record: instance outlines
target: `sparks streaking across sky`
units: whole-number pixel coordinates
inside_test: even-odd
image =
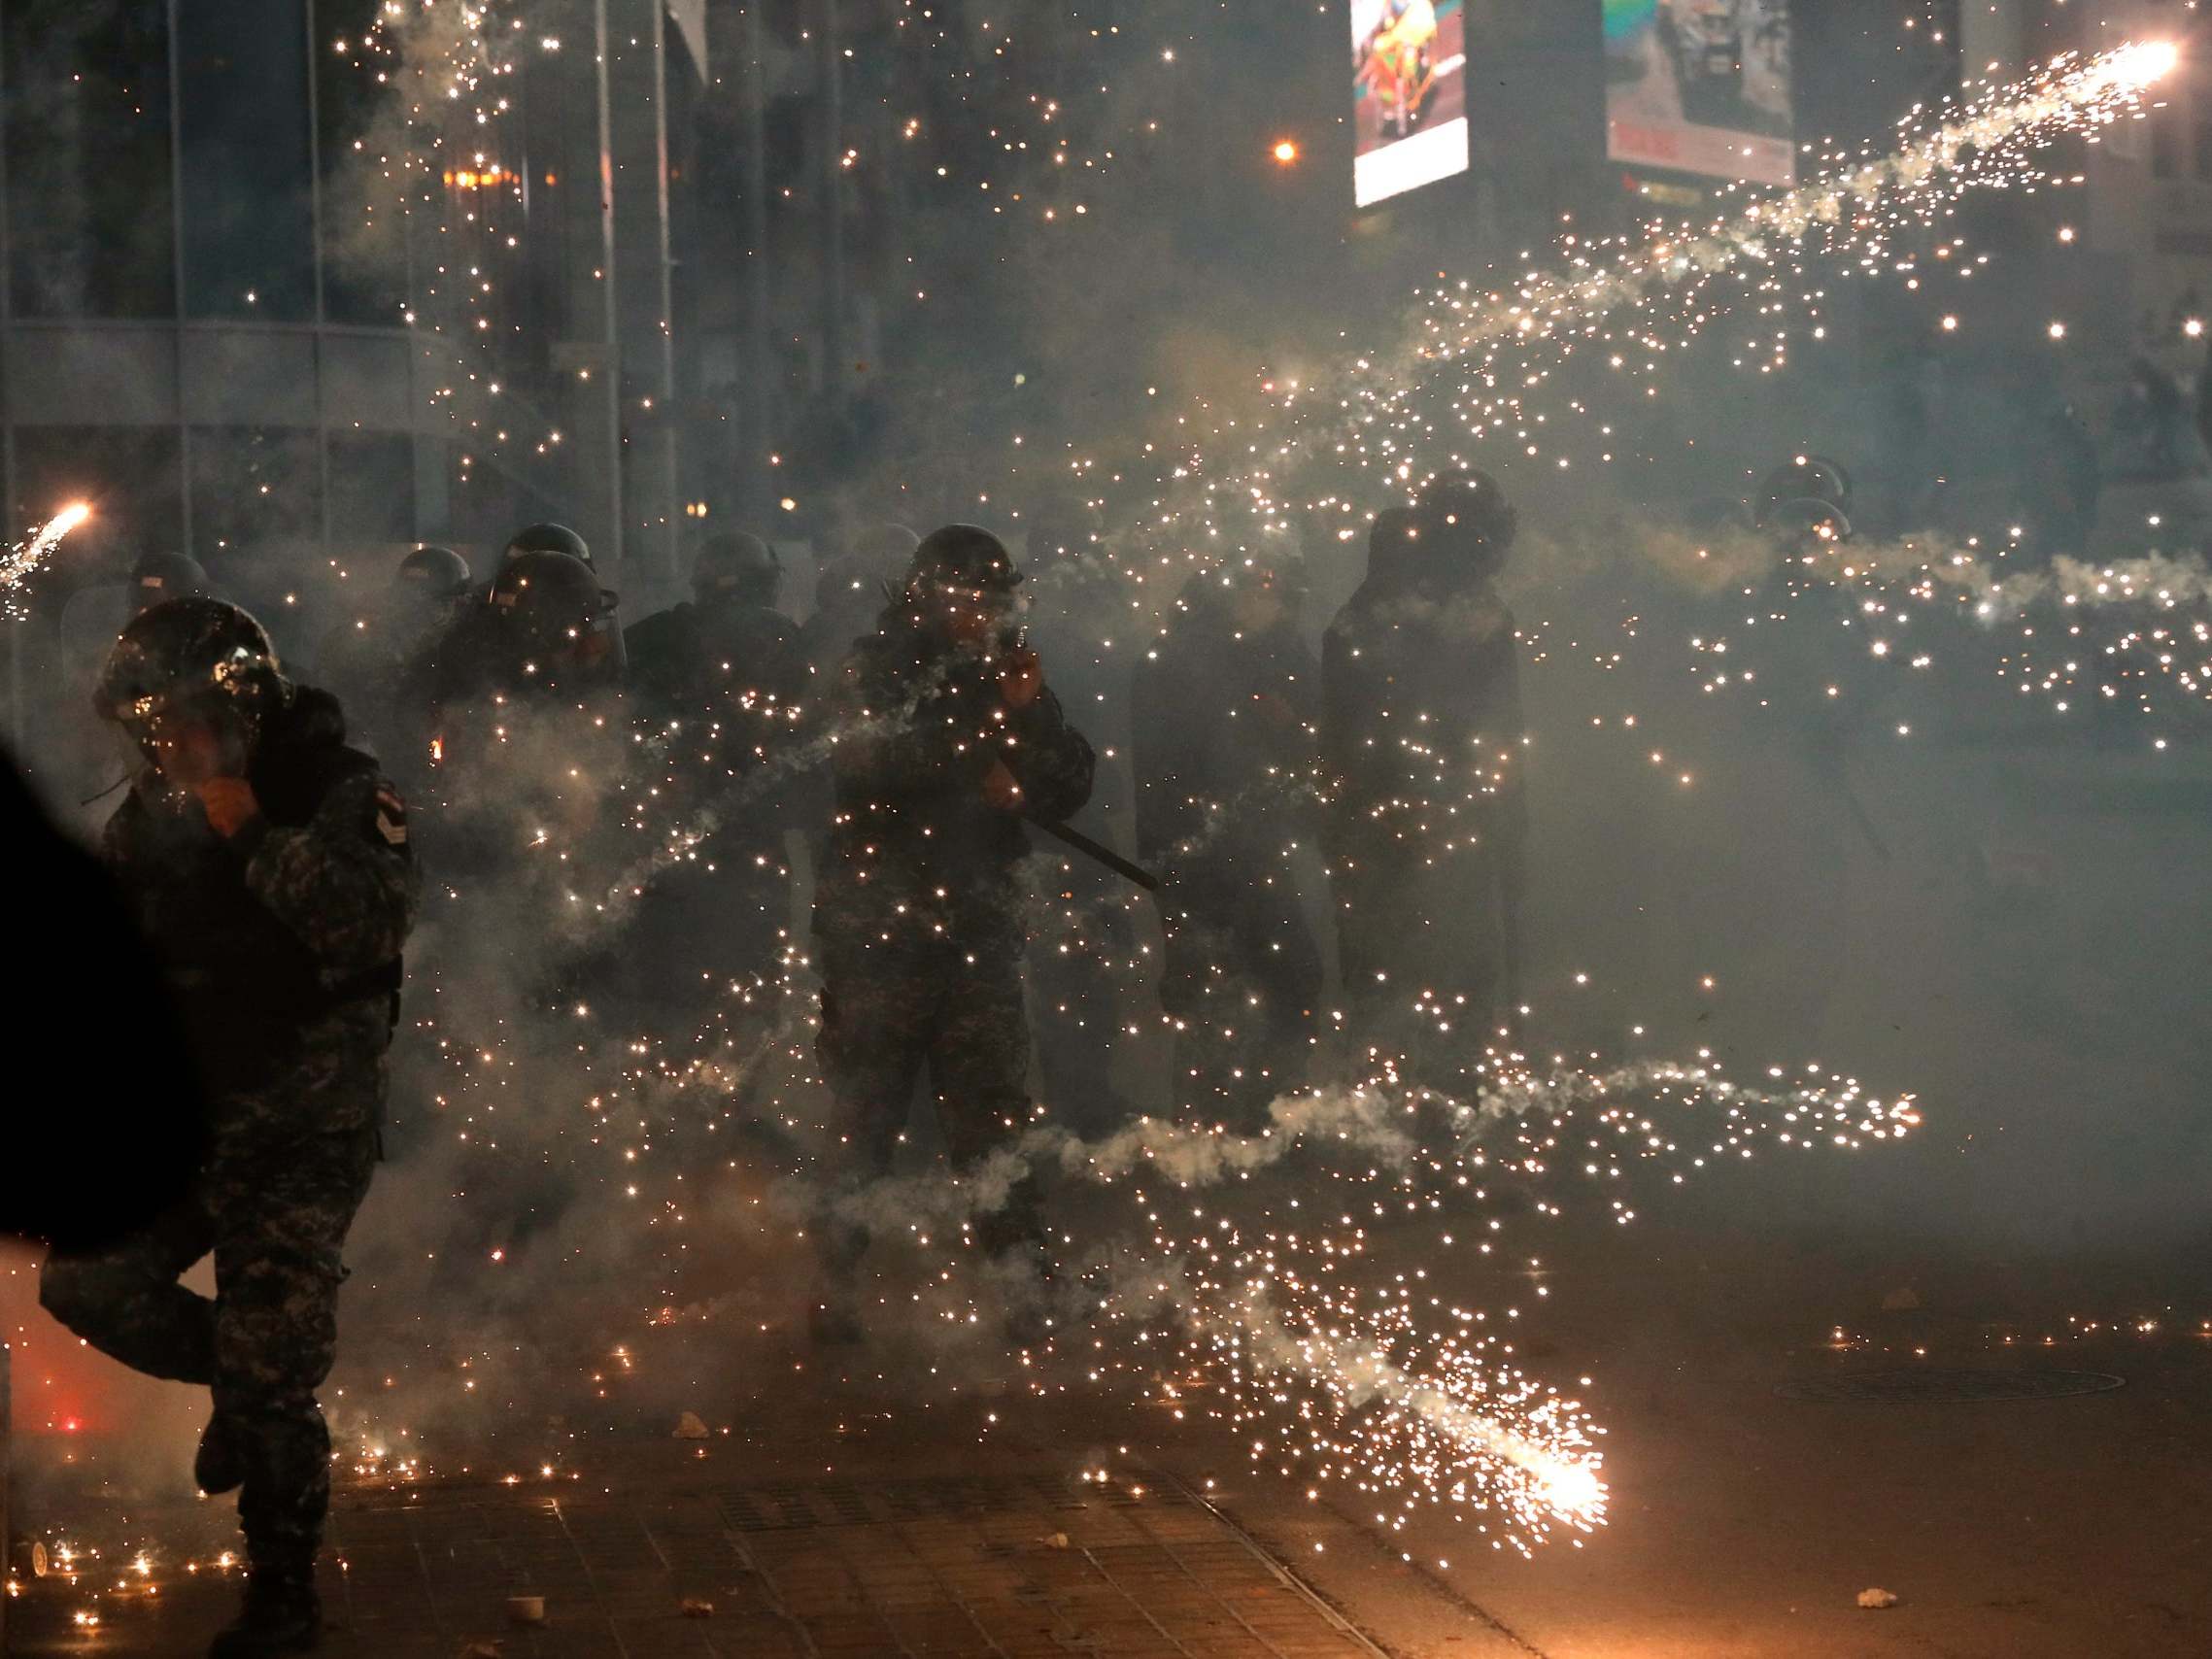
[[[1892,155],[1823,153],[1826,170],[1809,184],[1709,221],[1651,225],[1641,238],[1562,243],[1563,270],[1530,270],[1500,288],[1463,280],[1429,292],[1401,342],[1352,357],[1341,380],[1264,381],[1267,402],[1236,419],[1217,401],[1184,419],[1205,435],[1186,446],[1150,508],[1128,513],[1156,544],[1190,537],[1194,556],[1212,561],[1256,550],[1251,534],[1287,530],[1300,512],[1332,511],[1349,522],[1371,518],[1373,496],[1404,498],[1445,470],[1475,464],[1481,445],[1502,445],[1514,461],[1573,466],[1564,429],[1591,429],[1592,459],[1613,461],[1615,431],[1599,404],[1548,390],[1577,356],[1599,356],[1631,395],[1657,397],[1667,358],[1747,303],[1758,312],[1764,373],[1787,367],[1794,309],[1817,338],[1824,298],[1815,267],[1880,274],[1903,234],[1930,229],[1970,190],[2018,187],[2044,177],[2036,157],[2060,136],[2095,132],[2142,113],[2142,95],[2180,61],[2172,43],[2145,41],[2087,58],[2067,53],[2019,83],[1991,89],[1932,126],[1906,129]],[[1310,473],[1342,473],[1338,487],[1310,491]]]

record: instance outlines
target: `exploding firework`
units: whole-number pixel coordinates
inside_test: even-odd
[[[17,608],[17,592],[65,537],[88,521],[92,511],[88,503],[77,502],[65,507],[30,536],[9,548],[4,556],[0,556],[0,592],[12,613]]]

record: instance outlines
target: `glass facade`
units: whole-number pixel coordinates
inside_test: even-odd
[[[400,101],[378,77],[380,60],[363,51],[361,36],[382,9],[383,0],[315,0],[312,51],[315,81],[324,319],[332,323],[395,327],[401,321],[407,298],[408,226],[401,212],[400,186],[391,163],[405,137],[405,113]]]
[[[7,147],[8,298],[15,316],[27,318],[150,319],[173,314],[175,262],[172,200],[169,37],[161,6],[85,7],[69,0],[12,0],[0,10],[0,73],[5,75],[0,140]]]
[[[187,317],[306,322],[316,321],[316,254],[307,68],[306,13],[297,0],[222,0],[222,4],[177,5],[178,166],[182,210],[184,312]]]
[[[214,566],[249,548],[318,544],[341,516],[360,540],[411,540],[420,520],[408,354],[343,338],[315,346],[308,330],[404,327],[409,244],[390,163],[406,132],[404,100],[358,43],[383,0],[176,0],[136,6],[85,6],[78,0],[8,0],[0,9],[0,210],[5,212],[4,373],[9,524],[36,523],[68,498],[92,499],[98,524],[70,544],[102,568],[151,550],[186,550]],[[316,428],[319,410],[378,411],[385,427]]]

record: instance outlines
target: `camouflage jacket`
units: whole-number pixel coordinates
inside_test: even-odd
[[[816,931],[826,938],[890,942],[958,936],[995,950],[1020,948],[1023,894],[1016,867],[1030,849],[1023,819],[1059,822],[1082,808],[1091,792],[1096,762],[1091,744],[1069,724],[1049,685],[1021,709],[1006,703],[988,659],[932,640],[895,607],[876,634],[859,643],[845,664],[824,729],[834,745],[834,810],[817,894]],[[1003,763],[1022,792],[1013,810],[992,803],[987,779]]]
[[[195,800],[177,797],[150,777],[133,790],[107,824],[102,852],[141,923],[182,1008],[186,1029],[214,1100],[218,1138],[253,1126],[290,1134],[353,1131],[373,1125],[381,1103],[381,1064],[391,1033],[403,944],[414,917],[419,886],[403,803],[368,755],[345,746],[343,714],[329,694],[303,688],[264,731],[249,775],[261,814],[227,839],[213,830]]]

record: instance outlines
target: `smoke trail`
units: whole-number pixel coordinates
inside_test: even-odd
[[[1265,1131],[1245,1136],[1218,1127],[1143,1118],[1093,1142],[1049,1125],[1033,1128],[954,1181],[929,1174],[889,1176],[831,1198],[829,1211],[840,1221],[886,1233],[936,1234],[1001,1209],[1023,1177],[1051,1173],[1110,1185],[1143,1168],[1180,1189],[1201,1190],[1250,1176],[1305,1151],[1359,1155],[1393,1172],[1438,1158],[1456,1163],[1475,1156],[1492,1125],[1540,1113],[1556,1120],[1584,1107],[1601,1106],[1600,1122],[1632,1140],[1648,1133],[1641,1121],[1623,1117],[1625,1105],[1651,1096],[1686,1113],[1707,1105],[1719,1111],[1717,1152],[1767,1136],[1785,1144],[1825,1142],[1847,1146],[1903,1137],[1921,1119],[1910,1095],[1889,1102],[1868,1096],[1856,1080],[1768,1089],[1735,1083],[1711,1064],[1653,1061],[1595,1072],[1509,1070],[1483,1082],[1471,1101],[1427,1089],[1378,1084],[1303,1092],[1276,1099]],[[801,1214],[816,1202],[805,1186],[792,1186],[782,1199]],[[1695,1161],[1670,1141],[1665,1150]]]

